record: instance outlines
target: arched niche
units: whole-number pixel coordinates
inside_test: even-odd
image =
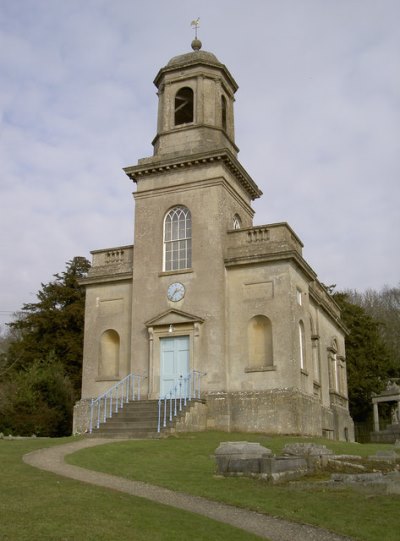
[[[101,378],[108,378],[106,377],[114,378],[118,377],[119,373],[120,340],[119,334],[115,330],[109,329],[104,332],[101,336],[100,343],[100,350],[98,372],[98,376]]]
[[[273,366],[273,352],[272,329],[272,324],[268,317],[262,315],[258,315],[252,318],[251,318],[248,324],[248,358],[249,368],[268,367]]]

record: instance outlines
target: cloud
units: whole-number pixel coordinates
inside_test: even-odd
[[[193,34],[189,21],[200,15],[200,35],[205,50],[211,50],[227,66],[240,85],[236,103],[236,141],[241,150],[239,158],[266,195],[255,203],[256,223],[288,221],[305,243],[304,253],[323,281],[360,289],[398,283],[399,182],[400,109],[398,100],[400,39],[397,27],[400,5],[394,0],[329,3],[319,0],[270,2],[254,0],[246,6],[239,0],[188,2],[93,1],[5,0],[0,7],[0,185],[1,189],[0,250],[1,310],[18,310],[24,302],[31,302],[36,291],[76,255],[88,255],[91,249],[132,243],[133,234],[132,184],[121,169],[152,153],[151,142],[156,132],[157,98],[152,82],[158,70],[173,56],[188,51]]]

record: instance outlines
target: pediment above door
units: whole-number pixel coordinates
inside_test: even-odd
[[[198,316],[181,311],[180,310],[170,309],[158,315],[145,323],[146,327],[154,327],[170,325],[188,324],[203,323],[204,319]]]

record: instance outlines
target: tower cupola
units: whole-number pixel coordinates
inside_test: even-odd
[[[172,58],[165,67],[161,68],[154,81],[159,96],[157,134],[153,141],[154,155],[160,157],[196,154],[206,151],[220,149],[229,149],[235,156],[238,151],[234,141],[234,95],[238,86],[226,66],[221,63],[214,54],[201,50],[201,41],[197,38],[192,41],[193,52],[180,55]]]

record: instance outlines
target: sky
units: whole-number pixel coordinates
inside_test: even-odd
[[[34,302],[42,283],[49,283],[75,255],[90,258],[90,250],[133,244],[134,185],[121,169],[153,154],[151,142],[156,133],[157,97],[153,81],[156,73],[174,56],[191,51],[192,20],[200,16],[199,36],[204,48],[226,65],[239,85],[235,105],[235,128],[240,162],[265,194],[254,203],[256,225],[287,221],[304,243],[303,255],[324,283],[342,289],[375,289],[399,285],[400,251],[400,181],[400,1],[392,0],[151,0],[0,0],[0,326],[26,303]]]

